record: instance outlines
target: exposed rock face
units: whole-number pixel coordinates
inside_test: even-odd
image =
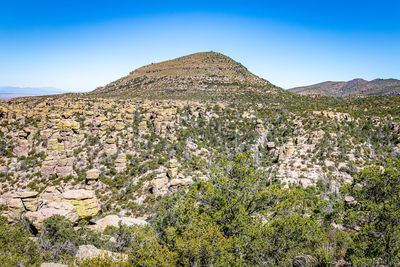
[[[295,149],[292,141],[289,142],[285,145],[287,146],[281,147],[281,148],[279,152],[279,159],[282,160],[283,160],[290,157],[293,154],[294,150]]]
[[[112,260],[117,261],[121,260],[125,260],[129,257],[125,254],[121,254],[108,251],[99,249],[92,245],[81,245],[83,246],[79,246],[78,250],[75,256],[77,260],[84,260],[97,257],[110,257]]]
[[[97,214],[100,209],[99,203],[93,191],[85,190],[68,190],[63,193],[55,187],[49,187],[40,195],[34,191],[21,191],[14,193],[9,193],[0,197],[0,204],[7,206],[8,209],[2,214],[7,216],[12,221],[22,215],[28,219],[37,230],[39,230],[44,220],[54,215],[59,215],[64,216],[69,220],[74,223],[78,222],[81,219],[89,219]]]
[[[95,169],[90,169],[92,170],[88,170],[86,173],[86,179],[89,180],[97,180],[99,178],[100,172],[99,170]]]
[[[37,196],[38,194],[38,192],[32,191],[19,191],[21,192],[16,192],[13,197],[15,198],[19,198],[23,199],[28,198],[33,198]]]
[[[387,106],[393,116],[371,115],[371,119],[358,115],[363,113],[353,101],[347,112],[341,107],[328,107],[324,110],[294,113],[281,102],[266,101],[261,97],[263,103],[253,102],[231,102],[219,97],[210,102],[188,98],[185,90],[199,89],[223,90],[233,86],[240,91],[240,99],[254,96],[246,95],[247,84],[231,84],[230,78],[201,76],[197,73],[207,74],[209,63],[200,62],[199,69],[188,66],[182,86],[166,93],[181,94],[186,98],[157,98],[150,100],[141,98],[109,97],[105,98],[85,94],[61,97],[23,99],[0,102],[0,131],[5,134],[0,137],[0,146],[4,148],[0,156],[0,169],[1,177],[0,194],[18,191],[22,188],[44,192],[37,196],[8,197],[0,202],[9,207],[4,215],[17,217],[20,213],[37,212],[47,207],[49,203],[67,201],[59,188],[45,189],[49,183],[68,189],[81,188],[95,190],[101,197],[101,204],[113,210],[121,209],[121,214],[135,213],[130,203],[146,206],[152,205],[152,201],[143,201],[151,195],[158,196],[183,189],[191,184],[191,177],[196,180],[211,176],[212,165],[222,158],[229,158],[244,151],[253,150],[255,165],[283,183],[310,186],[322,180],[329,188],[330,192],[338,192],[338,188],[342,183],[351,181],[353,173],[357,172],[367,161],[379,160],[383,157],[400,155],[399,117],[391,106]],[[170,82],[169,87],[174,88],[175,77],[157,83],[157,75],[168,72],[168,68],[155,64],[134,73],[151,77],[146,85],[139,81],[129,81],[157,90],[156,86]],[[236,64],[224,63],[223,57],[210,53],[199,57],[214,60],[219,68],[210,69],[211,73],[229,73],[235,75],[236,70],[245,70]],[[90,218],[95,212],[97,204],[88,199],[70,199],[79,210],[90,210],[81,217]],[[119,85],[136,88],[136,84],[124,80],[114,84],[108,89],[117,89]],[[371,138],[362,138],[364,126],[370,129]],[[383,135],[386,141],[385,150],[377,143]],[[205,83],[196,88],[196,82],[191,83],[192,76]],[[183,67],[187,63],[171,65],[173,71]],[[221,81],[227,84],[220,87],[212,83]],[[227,94],[234,96],[234,90],[227,90]],[[337,183],[325,183],[328,179]],[[255,88],[251,82],[250,87]]]
[[[29,144],[28,140],[24,139],[17,139],[15,143],[16,143],[16,146],[14,150],[15,155],[19,157],[22,156],[27,156],[28,154],[29,148]]]
[[[69,220],[74,223],[78,222],[79,218],[76,207],[66,202],[50,202],[47,207],[35,212],[28,211],[25,215],[28,220],[33,224],[37,230],[40,230],[40,228],[44,220],[51,217],[51,216],[58,215],[66,217]]]
[[[70,190],[63,193],[63,198],[69,203],[76,207],[77,213],[80,219],[89,219],[95,216],[100,210],[100,205],[95,195],[94,191],[80,189],[78,190]]]
[[[182,179],[172,179],[169,184],[169,190],[173,192],[177,190],[178,188],[183,187],[189,186],[189,185],[193,184],[193,182],[192,178],[184,178]]]
[[[24,206],[22,200],[19,198],[12,198],[12,196],[8,196],[3,196],[1,201],[0,202],[1,203],[3,203],[3,205],[7,206],[8,210],[4,211],[3,211],[2,215],[6,216],[11,221],[15,219],[18,219],[20,215],[24,210]]]
[[[150,183],[152,187],[152,193],[157,196],[166,194],[168,191],[168,178],[164,175],[165,176],[160,176],[155,179],[153,179]]]
[[[53,186],[49,187],[48,186],[40,196],[41,199],[46,202],[61,202],[62,198],[62,190]]]
[[[126,154],[119,154],[116,159],[115,162],[116,169],[119,173],[120,172],[126,169]]]
[[[262,135],[264,132],[265,131],[262,120],[258,119],[257,122],[255,129],[256,132],[260,135]]]
[[[149,223],[145,222],[147,221],[141,219],[129,217],[120,217],[116,215],[109,215],[105,217],[96,221],[96,224],[94,228],[95,229],[102,232],[103,231],[108,227],[106,226],[114,226],[118,228],[119,224],[130,226],[136,225],[143,226]]]
[[[105,149],[105,153],[109,156],[115,155],[116,151],[117,153],[117,148],[115,142],[115,138],[111,137],[107,138],[109,139],[106,139]]]
[[[174,179],[177,175],[178,171],[178,163],[176,159],[171,159],[169,162],[169,169],[167,173],[167,174],[170,179]]]

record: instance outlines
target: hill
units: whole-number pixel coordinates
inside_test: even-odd
[[[306,95],[320,95],[338,97],[343,97],[355,95],[371,95],[394,96],[400,96],[400,80],[392,79],[376,79],[371,81],[367,81],[362,79],[354,79],[347,82],[335,82],[329,81],[320,83],[313,85],[289,89],[289,91],[299,94]]]
[[[201,52],[154,64],[144,66],[133,71],[128,75],[104,86],[96,89],[92,93],[93,95],[110,96],[146,96],[160,98],[207,98],[228,96],[245,94],[247,92],[258,92],[274,94],[284,93],[284,91],[265,80],[251,73],[243,65],[220,53],[214,52]]]
[[[366,244],[386,249],[386,239],[375,237],[393,234],[393,247],[399,248],[399,225],[398,200],[400,169],[400,97],[371,96],[336,98],[317,95],[308,96],[287,92],[252,74],[242,65],[219,53],[199,53],[140,68],[123,78],[90,93],[18,98],[0,102],[0,216],[0,248],[0,263],[6,257],[14,261],[3,266],[38,266],[45,261],[69,264],[74,261],[80,266],[357,266],[385,265],[380,255],[393,257],[393,267],[400,264],[396,251],[390,255],[380,252],[371,256],[363,256]],[[97,261],[78,263],[83,255],[100,255],[102,248],[111,258],[118,255],[129,261],[123,264]],[[378,198],[371,220],[379,219],[381,224],[365,225],[369,210],[361,205],[369,205]],[[380,165],[362,172],[365,166]]]

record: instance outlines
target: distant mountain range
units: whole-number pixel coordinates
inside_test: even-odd
[[[35,96],[47,95],[62,94],[67,92],[57,88],[49,87],[31,88],[33,87],[22,87],[4,86],[0,86],[0,99],[8,99],[16,97]]]
[[[320,95],[338,97],[344,97],[354,95],[371,95],[394,96],[400,96],[400,80],[392,79],[376,79],[371,81],[367,81],[363,79],[353,79],[353,80],[346,82],[341,81],[337,82],[331,81],[324,82],[308,86],[300,87],[289,89],[289,91],[300,94],[305,95]]]

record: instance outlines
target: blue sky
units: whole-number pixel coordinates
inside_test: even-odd
[[[306,85],[328,80],[349,80],[353,78],[395,78],[400,79],[400,1],[339,0],[333,1],[267,1],[147,1],[101,0],[37,1],[0,0],[0,85],[36,87],[51,86],[70,91],[88,91],[121,77],[140,66],[200,51],[217,51],[225,54],[240,62],[254,73],[284,88]]]

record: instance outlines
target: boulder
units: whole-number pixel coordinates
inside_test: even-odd
[[[343,260],[338,260],[340,261],[336,262],[335,267],[350,267],[352,266],[351,263],[347,262]]]
[[[24,139],[17,139],[17,141],[15,143],[15,147],[13,151],[14,153],[17,157],[24,156],[28,156],[29,148],[29,144],[28,140]]]
[[[304,267],[317,266],[317,261],[313,256],[309,255],[306,255],[302,256],[298,256],[293,259],[292,263],[293,267]]]
[[[12,209],[16,209],[23,210],[24,207],[21,199],[17,198],[11,198],[10,200],[10,198],[6,200],[7,206]]]
[[[168,170],[167,173],[168,177],[171,179],[175,178],[177,175],[177,168],[172,168]]]
[[[141,121],[139,124],[139,128],[138,126],[139,131],[139,135],[143,135],[147,133],[147,123],[144,119],[144,121]]]
[[[126,162],[126,154],[119,154],[115,162],[118,164],[125,164]]]
[[[268,142],[267,144],[267,148],[270,149],[274,149],[276,146],[274,142]]]
[[[33,198],[37,196],[38,194],[38,192],[34,191],[18,191],[20,192],[15,192],[14,196],[12,197],[17,198]]]
[[[110,137],[106,139],[106,143],[109,144],[114,144],[115,142],[115,138],[114,137]]]
[[[357,201],[353,198],[355,197],[349,196],[345,196],[345,197],[344,199],[346,204],[349,205],[353,205],[357,204]]]
[[[172,179],[169,184],[169,191],[174,192],[178,190],[181,187],[189,186],[189,185],[193,184],[193,180],[190,178],[186,178],[182,179]]]
[[[22,199],[23,204],[26,210],[31,211],[37,211],[39,205],[39,201],[38,198],[24,198],[26,199]]]
[[[109,145],[105,146],[105,152],[108,156],[112,156],[113,155],[117,152],[117,148],[115,144],[107,144]]]
[[[187,186],[191,184],[193,184],[193,180],[190,178],[185,178],[183,179],[172,179],[170,182],[170,186]]]
[[[293,155],[295,148],[292,141],[289,141],[285,146],[280,148],[279,155],[279,160],[284,160],[289,158]]]
[[[2,213],[2,215],[6,216],[10,222],[14,220],[14,219],[18,219],[23,211],[24,211],[24,206],[22,200],[18,198],[12,198],[9,196],[3,196],[0,200],[0,204],[7,206],[7,210]]]
[[[92,170],[88,170],[86,173],[86,179],[89,180],[97,180],[99,178],[100,172],[99,170],[95,169],[90,169]]]
[[[73,174],[73,166],[59,166],[57,167],[56,168],[56,173],[58,177],[66,177]]]
[[[50,202],[47,207],[34,212],[28,211],[25,216],[32,224],[39,231],[44,220],[54,215],[59,215],[65,217],[72,222],[75,223],[79,220],[79,216],[78,216],[76,207],[66,202]]]
[[[81,189],[76,189],[78,190],[71,190],[65,191],[62,195],[62,197],[68,200],[81,200],[95,198],[95,194],[94,191]]]
[[[116,122],[115,129],[118,131],[120,131],[124,129],[125,128],[125,124],[122,122],[118,122],[117,124]]]
[[[176,159],[171,159],[169,162],[169,168],[167,172],[167,174],[170,179],[174,179],[177,175],[178,171],[178,163]]]
[[[89,219],[95,216],[100,210],[100,205],[98,200],[95,195],[94,191],[88,190],[80,189],[78,190],[70,190],[63,193],[63,198],[69,203],[75,206],[78,214],[79,218],[84,219]]]
[[[128,256],[125,254],[121,254],[99,249],[92,245],[83,245],[79,247],[75,257],[78,260],[84,260],[97,257],[109,257],[113,260],[115,261],[122,260],[127,260]]]
[[[39,266],[42,267],[68,267],[68,265],[57,263],[43,263]]]
[[[52,202],[60,202],[62,198],[62,195],[61,190],[60,190],[53,186],[49,186],[51,187],[47,187],[44,191],[40,196],[40,197],[43,201]]]
[[[120,223],[124,225],[131,226],[136,225],[143,226],[147,224],[148,224],[145,220],[136,218],[128,217],[120,217],[116,215],[109,215],[105,217],[96,221],[96,224],[95,229],[101,232],[105,230],[107,226],[113,226],[118,227]]]
[[[259,119],[258,119],[256,123],[255,131],[259,134],[257,135],[261,135],[263,134],[265,130],[263,125],[263,121]]]
[[[152,193],[156,195],[162,195],[167,193],[168,187],[168,178],[166,177],[161,177],[163,178],[158,178],[154,179],[150,182],[151,186]]]

